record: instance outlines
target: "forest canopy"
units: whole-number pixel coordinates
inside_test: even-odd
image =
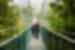
[[[48,11],[50,12],[49,19],[49,24],[52,24],[50,25],[55,31],[60,32],[75,32],[75,0],[56,0],[57,2],[50,3],[49,5],[49,9],[52,9]],[[61,3],[61,4],[58,3],[62,2]]]

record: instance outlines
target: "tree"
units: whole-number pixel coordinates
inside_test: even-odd
[[[56,2],[49,4],[49,16],[48,17],[49,17],[49,20],[48,21],[49,21],[49,24],[51,29],[52,28],[54,31],[56,31],[57,35],[59,31],[61,35],[64,34],[72,38],[72,36],[75,37],[75,35],[71,35],[74,34],[72,32],[75,32],[75,0],[58,0],[58,1],[56,0]],[[67,41],[67,44],[66,41],[64,41],[63,39],[64,43],[63,44],[64,46],[67,46],[68,48],[63,47],[63,50],[72,50],[72,46],[70,44],[72,44],[72,43],[68,43],[68,41]],[[61,2],[61,4],[59,4]],[[59,1],[60,1],[60,2]],[[61,33],[62,33],[62,34]]]
[[[49,20],[50,18],[49,23],[50,21],[51,26],[55,31],[60,32],[75,32],[75,25],[74,27],[75,23],[75,0],[61,0],[59,1],[63,4],[57,4],[57,2],[49,4],[51,5],[49,5],[51,9],[52,10],[48,10],[52,13],[49,15]],[[58,3],[59,3],[59,2],[58,1]]]
[[[10,0],[1,0],[0,3],[0,41],[5,40],[7,38],[11,37],[15,34],[17,33],[16,24],[16,19],[18,15],[19,17],[19,9],[15,6],[9,6],[8,4]],[[15,9],[16,13],[14,11]]]

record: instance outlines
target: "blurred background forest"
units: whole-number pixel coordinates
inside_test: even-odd
[[[47,13],[48,1],[44,0],[43,2],[43,0],[37,1],[37,3],[38,4],[34,5],[35,1],[29,0],[21,0],[23,1],[19,0],[0,0],[0,41],[4,41],[4,40],[14,36],[15,35],[17,35],[25,30],[27,30],[32,24],[32,20],[34,16],[38,16],[40,21],[41,18],[41,22],[39,23],[43,23],[44,26],[44,22],[46,22],[44,19],[48,18],[46,17]]]
[[[45,27],[46,28],[50,31],[52,32],[53,30],[53,34],[55,31],[56,35],[62,34],[61,35],[61,37],[62,37],[66,40],[70,41],[71,42],[75,43],[75,41],[73,41],[72,42],[72,37],[73,39],[74,40],[75,36],[74,32],[75,34],[75,0],[41,0],[34,2],[36,1],[28,0],[0,0],[0,42],[1,42],[10,38],[11,37],[15,36],[13,35],[18,35],[18,34],[23,32],[24,31],[25,31],[31,27],[33,18],[35,16],[39,17],[40,25]],[[57,43],[56,45],[57,39],[58,39],[59,43],[61,41],[59,40],[60,38],[58,38],[51,37],[55,39],[52,40],[50,39],[52,41],[50,42],[55,44],[51,44],[52,45],[54,46],[52,47],[56,47]],[[70,47],[67,48],[63,50],[72,50],[72,47],[70,45],[66,45],[67,41],[66,43],[62,42],[63,43],[65,43],[63,44]],[[50,45],[50,43],[47,44],[48,48],[50,48]],[[71,38],[68,40],[68,38],[65,38],[64,37],[66,37],[64,36]],[[54,41],[53,40],[56,40],[56,42],[52,42]]]

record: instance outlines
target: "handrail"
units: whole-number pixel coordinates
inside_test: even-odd
[[[62,38],[65,40],[67,40],[67,41],[75,44],[75,39],[73,39],[61,33],[56,33],[56,32],[52,30],[47,27],[44,27],[48,29],[48,31],[54,32],[51,34],[53,34]]]
[[[7,39],[2,42],[0,42],[0,47],[1,47],[9,43],[13,40],[14,40],[20,36],[21,36],[24,31],[19,32],[18,34],[16,34],[12,37]],[[25,30],[26,32],[30,29],[29,28]]]

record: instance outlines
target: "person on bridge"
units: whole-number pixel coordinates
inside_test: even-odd
[[[31,30],[32,28],[32,33],[34,37],[38,38],[39,36],[40,28],[40,24],[38,18],[39,17],[34,17],[32,22],[32,26]]]

